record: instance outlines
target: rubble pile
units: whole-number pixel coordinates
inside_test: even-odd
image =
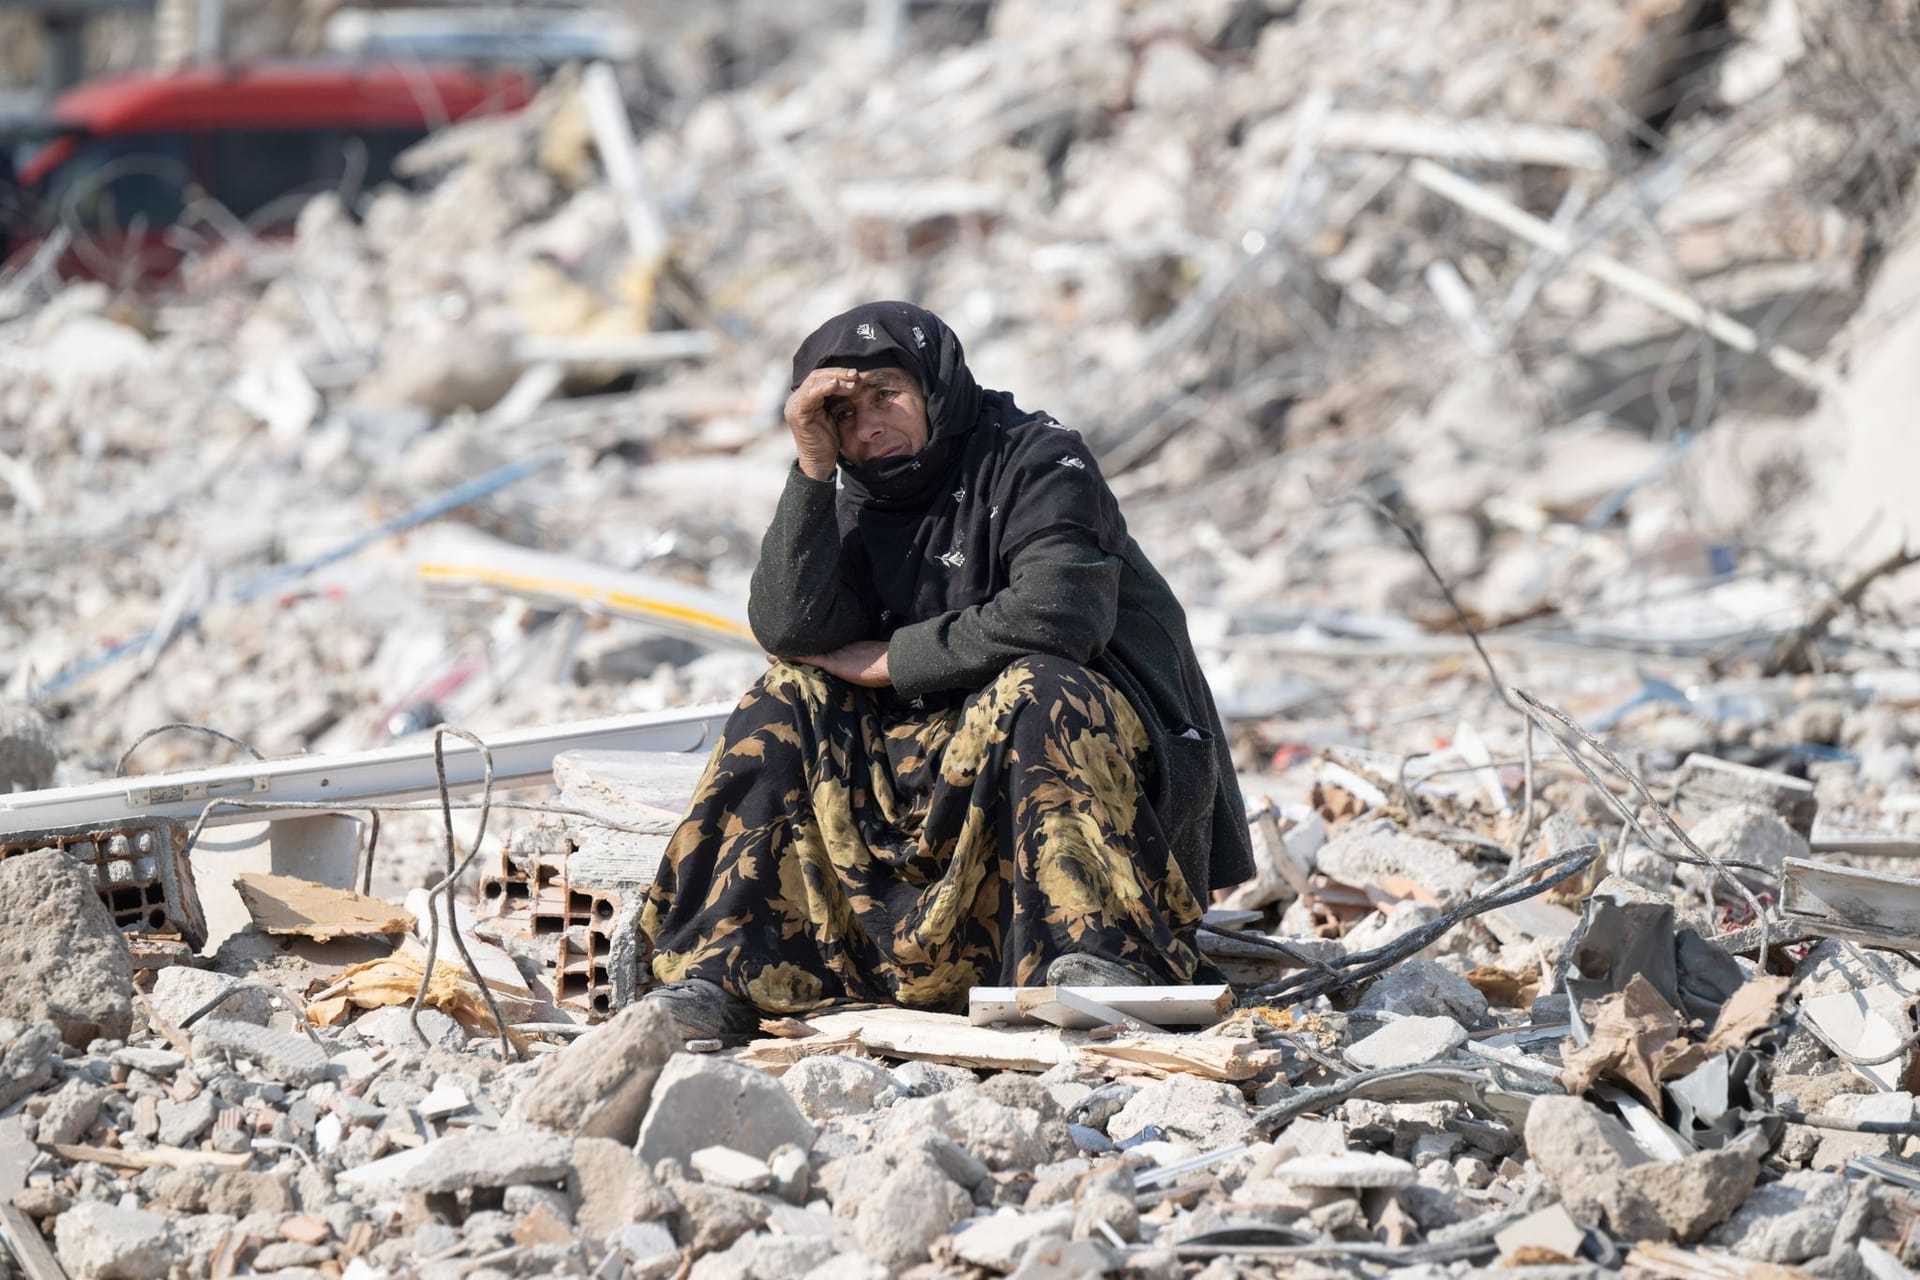
[[[1488,1265],[1573,1273],[1894,1275],[1920,1260],[1920,1135],[1905,1028],[1920,971],[1896,950],[1860,948],[1796,909],[1769,912],[1770,937],[1722,925],[1740,892],[1710,881],[1691,899],[1678,843],[1641,846],[1643,823],[1555,818],[1510,861],[1485,814],[1442,834],[1398,800],[1366,803],[1364,772],[1321,784],[1305,840],[1262,846],[1263,874],[1284,857],[1303,889],[1248,910],[1215,909],[1207,950],[1236,980],[1227,987],[974,991],[971,1016],[873,1008],[767,1022],[768,1036],[741,1047],[681,1043],[660,1008],[633,1002],[594,1028],[555,1026],[526,1013],[505,1045],[476,1001],[410,1011],[398,1003],[338,1024],[326,1010],[341,958],[323,949],[275,955],[237,938],[204,968],[163,966],[141,992],[112,918],[68,855],[53,849],[0,862],[0,902],[13,920],[40,902],[60,905],[39,932],[92,949],[9,958],[0,1028],[0,1163],[9,1234],[26,1260],[38,1229],[64,1273],[77,1278],[224,1275],[1157,1276],[1294,1274],[1301,1270],[1440,1275]],[[1697,759],[1678,778],[1683,806],[1736,778],[1748,796],[1691,824],[1744,832],[1712,855],[1795,899],[1803,858],[1762,869],[1799,793],[1792,779]]]
[[[408,156],[417,187],[316,197],[288,240],[236,234],[205,207],[174,232],[189,255],[163,290],[64,282],[40,259],[0,279],[0,791],[111,779],[156,805],[166,769],[253,752],[326,761],[449,722],[479,734],[733,698],[764,665],[743,624],[745,585],[792,447],[777,422],[790,346],[824,316],[869,297],[910,296],[951,318],[982,378],[1082,430],[1184,604],[1240,760],[1259,873],[1211,904],[1200,986],[976,991],[966,1012],[851,1009],[769,1020],[752,1044],[682,1043],[649,1006],[634,916],[698,757],[572,752],[489,823],[402,810],[344,861],[280,837],[268,869],[183,820],[58,830],[0,802],[0,1275],[156,1276],[1253,1276],[1326,1273],[1899,1276],[1920,1257],[1913,1002],[1920,993],[1920,713],[1909,475],[1914,81],[1902,6],[1791,0],[1558,5],[999,0],[978,40],[877,50],[870,33],[825,24],[742,86],[659,103],[605,66],[564,71],[519,115],[452,126]]]

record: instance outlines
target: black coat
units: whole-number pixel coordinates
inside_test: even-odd
[[[919,455],[864,467],[842,463],[839,487],[792,470],[753,579],[748,617],[758,639],[774,655],[793,658],[826,652],[860,640],[886,640],[895,693],[907,699],[961,698],[987,685],[1014,659],[1046,653],[1084,664],[1116,684],[1142,718],[1158,768],[1151,804],[1195,893],[1239,883],[1253,873],[1248,830],[1226,737],[1188,634],[1184,610],[1128,532],[1116,500],[1081,438],[1048,415],[1022,411],[1010,395],[977,387],[956,336],[938,317],[908,303],[870,303],[830,320],[805,342],[794,360],[793,383],[827,363],[882,360],[914,372],[926,393],[931,439]]]

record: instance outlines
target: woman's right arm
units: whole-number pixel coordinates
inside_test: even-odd
[[[878,626],[867,605],[849,583],[843,561],[853,557],[842,547],[835,513],[836,487],[832,480],[815,480],[795,465],[762,543],[760,560],[752,576],[749,603],[749,622],[756,639],[775,657],[790,658],[827,653],[859,640],[879,638]]]
[[[829,367],[813,370],[791,393],[783,414],[795,442],[796,461],[762,545],[761,557],[752,577],[748,618],[755,637],[772,656],[790,658],[828,654],[856,641],[877,639],[876,619],[849,582],[860,569],[851,548],[843,548],[836,518],[837,433],[826,407],[830,398],[851,393],[860,376],[850,369]]]

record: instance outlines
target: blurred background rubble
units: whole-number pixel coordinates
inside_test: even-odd
[[[819,318],[865,297],[909,296],[951,317],[984,380],[1050,409],[1093,440],[1141,538],[1187,600],[1248,771],[1265,772],[1331,744],[1420,751],[1489,707],[1453,613],[1394,522],[1415,531],[1513,683],[1540,683],[1581,715],[1620,711],[1617,729],[1656,754],[1719,747],[1821,769],[1861,762],[1903,815],[1912,773],[1915,576],[1854,580],[1901,549],[1914,513],[1909,302],[1920,282],[1907,222],[1920,107],[1907,6],[1799,0],[1609,6],[1024,3],[657,6],[610,12],[591,41],[571,10],[342,11],[327,4],[230,5],[210,38],[200,9],[119,10],[84,26],[87,73],[139,73],[194,57],[193,33],[244,59],[485,51],[487,74],[525,76],[532,104],[454,124],[394,159],[391,182],[301,188],[236,215],[218,199],[229,178],[36,158],[63,127],[57,97],[18,144],[13,250],[0,284],[0,678],[55,727],[64,782],[103,775],[138,733],[169,720],[211,724],[270,753],[371,745],[446,717],[477,730],[731,696],[758,662],[738,633],[664,635],[642,618],[530,585],[596,571],[698,587],[736,611],[788,448],[776,421],[787,352]],[[1861,586],[1784,667],[1829,672],[1835,715],[1789,715],[1807,699],[1767,657],[1850,585]],[[550,556],[507,584],[444,558],[448,525]],[[512,463],[500,487],[346,557],[327,552]],[[4,5],[11,73],[26,87],[57,23]],[[206,758],[206,742],[179,736],[142,749],[143,770]],[[156,183],[175,182],[173,226],[142,221]],[[564,53],[624,54],[583,73]]]

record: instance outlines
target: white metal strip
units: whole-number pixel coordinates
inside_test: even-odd
[[[431,734],[408,742],[365,752],[230,763],[212,768],[108,780],[69,787],[0,796],[0,835],[57,827],[116,823],[127,819],[162,817],[192,823],[214,798],[301,803],[339,802],[345,811],[360,803],[428,798],[437,794]],[[707,704],[699,707],[511,730],[485,739],[492,754],[496,786],[550,779],[555,755],[576,750],[697,751],[713,743],[733,705]],[[449,788],[460,793],[478,789],[484,773],[479,751],[450,735],[444,745]],[[209,824],[262,821],[303,811],[253,807],[214,811]]]

